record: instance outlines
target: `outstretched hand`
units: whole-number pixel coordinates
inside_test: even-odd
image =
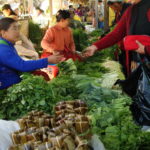
[[[82,54],[82,56],[86,58],[94,55],[97,50],[97,47],[94,45],[87,47]]]
[[[135,42],[137,43],[139,48],[135,51],[140,54],[145,54],[145,46],[138,41]]]
[[[60,62],[65,61],[65,59],[63,55],[55,54],[57,55],[52,55],[48,57],[48,61],[49,63],[56,64]]]

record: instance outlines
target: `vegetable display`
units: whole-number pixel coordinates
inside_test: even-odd
[[[90,127],[92,134],[97,134],[107,150],[150,150],[150,143],[149,145],[150,138],[150,133],[142,131],[140,125],[139,127],[133,119],[130,109],[130,106],[132,102],[131,98],[126,95],[118,88],[112,86],[116,78],[124,78],[121,72],[120,66],[117,62],[113,61],[114,56],[113,54],[116,46],[112,47],[97,53],[93,56],[82,62],[74,62],[70,59],[65,62],[58,64],[59,70],[59,75],[51,81],[47,82],[41,77],[31,75],[27,73],[22,75],[23,81],[5,90],[0,91],[0,118],[4,119],[13,120],[20,118],[30,112],[34,110],[43,111],[51,116],[56,111],[59,115],[67,111],[58,110],[61,108],[66,109],[64,108],[70,109],[71,105],[62,104],[58,108],[55,104],[60,104],[59,102],[64,101],[66,102],[71,100],[80,99],[86,103],[89,110],[87,114],[90,118],[91,122]],[[82,122],[74,124],[78,131],[78,132],[83,131],[84,128],[88,128],[87,117],[78,117],[83,119]],[[59,121],[63,121],[64,117],[60,117]],[[49,121],[41,120],[41,121],[47,123],[48,125]],[[90,37],[86,39],[90,44]],[[83,125],[80,129],[78,124]],[[40,146],[45,146],[42,142]],[[55,105],[56,110],[52,109]],[[86,109],[82,109],[83,112]],[[75,111],[81,111],[80,109]],[[50,143],[45,143],[48,145]],[[70,139],[70,136],[67,137]]]

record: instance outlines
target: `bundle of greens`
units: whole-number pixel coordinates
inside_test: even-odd
[[[29,38],[35,45],[36,43],[36,48],[39,52],[41,49],[41,41],[43,37],[43,35],[42,30],[41,30],[39,25],[34,23],[31,21],[29,23]]]
[[[88,37],[84,30],[80,29],[74,29],[73,31],[73,35],[76,48],[77,51],[82,51],[87,47],[89,42],[88,41]]]

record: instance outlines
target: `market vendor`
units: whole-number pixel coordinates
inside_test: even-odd
[[[15,48],[14,47],[14,43],[18,40],[19,36],[19,30],[17,21],[11,18],[2,18],[0,21],[0,89],[4,89],[9,87],[21,81],[19,74],[19,72],[27,72],[32,71],[38,69],[47,67],[49,63],[55,64],[59,62],[63,59],[63,56],[61,55],[54,55],[50,56],[47,58],[36,60],[29,61],[25,61],[22,59],[20,57],[17,53]]]
[[[70,28],[69,27],[70,15],[69,11],[65,10],[59,10],[56,16],[57,24],[52,27],[48,29],[43,39],[42,40],[41,45],[44,50],[41,57],[43,58],[47,57],[56,53],[62,53],[62,54],[71,52],[75,52],[75,46],[72,33]]]
[[[122,40],[128,35],[149,35],[150,37],[150,0],[131,0],[133,4],[133,5],[128,8],[117,25],[113,31],[98,41],[94,43],[92,44],[94,45],[89,46],[84,53],[84,56],[87,57],[93,56],[98,50],[101,50],[111,46]],[[150,54],[150,47],[142,45],[138,40],[137,43],[139,47],[139,48],[133,52],[131,52],[127,53],[126,58],[126,68],[128,75],[137,67],[138,61],[137,57],[137,53],[142,54]]]

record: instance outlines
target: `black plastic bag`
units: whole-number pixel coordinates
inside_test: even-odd
[[[131,106],[131,110],[133,114],[134,119],[141,125],[150,125],[150,72],[148,68],[144,65],[141,65],[141,67],[142,71],[139,79],[138,82],[137,90],[135,96],[133,98],[133,104]]]
[[[135,96],[137,89],[138,85],[138,81],[142,72],[141,66],[139,66],[136,70],[131,73],[129,77],[125,80],[120,80],[120,79],[116,81],[115,85],[119,84],[124,92],[131,97]]]
[[[119,84],[122,88],[123,91],[127,94],[132,97],[133,101],[132,105],[131,106],[131,110],[134,118],[139,125],[150,125],[150,69],[149,65],[150,63],[148,59],[146,58],[144,59],[144,63],[141,59],[140,55],[138,55],[140,62],[140,64],[136,70],[130,74],[130,76],[125,80],[116,80],[118,81],[114,84]]]

